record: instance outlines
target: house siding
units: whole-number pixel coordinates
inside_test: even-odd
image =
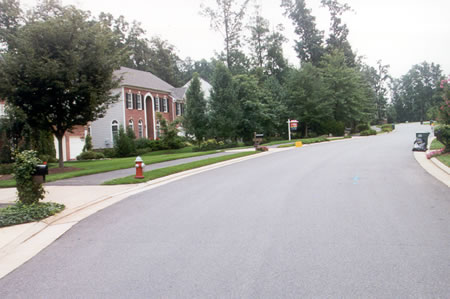
[[[125,126],[124,123],[124,103],[123,99],[122,88],[113,91],[113,94],[120,94],[119,100],[115,103],[110,106],[105,114],[105,116],[91,123],[91,133],[93,146],[95,149],[102,148],[109,148],[113,147],[112,133],[111,128],[112,121],[114,120],[118,121],[119,125]]]

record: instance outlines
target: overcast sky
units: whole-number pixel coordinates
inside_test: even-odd
[[[391,66],[390,71],[394,77],[399,77],[407,72],[413,65],[424,61],[439,63],[446,74],[450,74],[450,0],[347,0],[346,2],[353,8],[354,12],[350,12],[343,18],[350,30],[349,39],[352,46],[358,55],[364,56],[367,63],[374,66],[378,59]],[[216,0],[62,0],[63,4],[73,4],[82,10],[89,10],[96,16],[102,11],[111,13],[115,16],[124,15],[127,21],[138,20],[147,32],[148,37],[157,36],[167,40],[177,48],[179,56],[184,59],[188,56],[196,60],[203,58],[209,59],[223,48],[223,39],[220,34],[211,30],[208,19],[200,15],[200,5],[213,6]],[[284,49],[286,56],[291,64],[298,66],[299,62],[293,49],[295,37],[291,23],[282,13],[280,6],[281,0],[251,0],[248,12],[252,14],[255,1],[262,6],[262,16],[270,20],[272,26],[282,23],[285,27],[284,34],[289,40]],[[327,32],[329,25],[329,16],[326,10],[320,7],[320,0],[305,0],[316,19],[318,28]],[[27,9],[35,5],[37,0],[22,0],[21,2]]]

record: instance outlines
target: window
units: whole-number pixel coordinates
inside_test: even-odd
[[[119,131],[119,125],[118,121],[114,120],[113,122],[112,120],[112,137],[114,143],[118,135]]]
[[[163,112],[168,112],[168,99],[166,98],[164,98],[162,104],[163,102]]]
[[[154,100],[154,108],[156,112],[160,112],[160,102],[159,97],[156,97]]]
[[[134,124],[133,120],[130,119],[129,122],[129,129],[130,127],[133,132],[134,130]]]
[[[5,116],[6,116],[5,108],[5,104],[0,104],[0,117]]]
[[[136,102],[137,108],[138,110],[142,110],[142,96],[139,94],[138,93]]]
[[[181,114],[181,106],[180,106],[181,104],[177,102],[175,103],[176,107],[176,116],[180,116]]]
[[[132,94],[131,93],[127,93],[126,96],[126,108],[131,109],[133,108]]]
[[[184,108],[185,104],[181,103],[180,104],[180,115],[184,115]]]
[[[143,124],[142,120],[139,120],[138,123],[138,134],[139,138],[143,138]]]
[[[156,123],[156,138],[159,139],[161,135],[160,128],[160,122],[159,119]]]

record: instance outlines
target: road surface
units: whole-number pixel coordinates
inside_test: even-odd
[[[411,124],[397,126],[396,132],[379,136],[319,144],[265,156],[195,175],[131,197],[84,220],[34,258],[0,281],[0,298],[328,298],[407,298],[448,298],[450,291],[450,203],[449,188],[426,173],[415,160],[411,151],[416,132],[426,130],[430,127]]]

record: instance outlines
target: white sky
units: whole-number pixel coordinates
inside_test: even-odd
[[[348,12],[344,19],[350,30],[349,39],[354,50],[365,58],[367,63],[374,66],[377,60],[381,59],[385,65],[389,63],[391,75],[399,77],[407,72],[413,65],[424,61],[439,63],[446,74],[450,73],[450,0],[347,0],[346,2],[353,8],[354,12]],[[183,59],[189,56],[196,60],[203,58],[209,59],[216,52],[220,52],[223,46],[223,40],[220,33],[212,31],[209,26],[209,20],[199,14],[201,3],[211,7],[216,0],[62,0],[63,4],[73,4],[84,10],[89,10],[96,16],[102,11],[111,13],[115,16],[124,15],[127,21],[138,20],[147,32],[148,37],[157,35],[173,44],[178,49],[178,55]],[[284,34],[289,40],[285,47],[285,55],[293,65],[299,65],[293,48],[295,37],[290,21],[282,15],[283,11],[280,7],[281,0],[252,0],[248,12],[253,12],[253,1],[257,1],[262,6],[262,16],[270,20],[272,26],[281,23],[285,26]],[[306,0],[307,6],[313,10],[319,29],[327,31],[329,25],[329,17],[326,9],[320,7],[320,0]],[[22,0],[21,2],[27,9],[35,5],[37,0]]]

